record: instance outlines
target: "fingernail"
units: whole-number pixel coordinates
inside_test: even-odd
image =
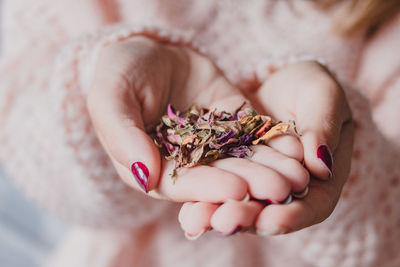
[[[332,154],[328,147],[325,145],[320,145],[317,150],[317,156],[318,158],[329,171],[329,177],[332,177],[332,171],[333,161]]]
[[[238,225],[235,229],[230,232],[226,233],[215,230],[215,232],[222,236],[230,236],[235,234],[239,232],[243,229],[243,227],[239,225],[239,227]]]
[[[203,230],[196,234],[192,234],[185,232],[185,237],[189,240],[197,240],[206,230],[207,229],[203,229]]]
[[[290,204],[292,202],[293,198],[292,194],[291,194],[283,201],[279,203],[285,205],[287,204]]]
[[[262,236],[269,236],[285,234],[289,232],[289,229],[285,227],[280,226],[276,226],[271,228],[270,229],[261,231],[262,230],[257,230],[257,235]]]
[[[147,193],[148,193],[148,181],[149,173],[148,169],[145,164],[144,164],[141,162],[134,162],[131,166],[131,170],[135,179],[141,188]]]
[[[298,192],[292,193],[293,197],[298,198],[296,199],[301,199],[305,197],[305,195],[306,197],[309,191],[309,187],[307,186],[302,192]]]
[[[240,201],[242,202],[248,202],[250,199],[250,195],[247,193],[243,200]]]
[[[228,234],[228,236],[233,235],[241,231],[242,229],[242,225],[241,227],[240,225],[236,227],[232,232]]]
[[[268,199],[266,199],[262,202],[266,205],[275,204],[279,204],[279,202]]]

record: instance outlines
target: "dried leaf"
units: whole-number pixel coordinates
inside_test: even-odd
[[[166,159],[175,161],[175,166],[171,175],[174,182],[177,178],[179,169],[183,168],[192,167],[201,164],[208,164],[220,158],[233,157],[251,157],[253,152],[249,146],[271,138],[276,135],[286,133],[289,127],[289,123],[274,122],[269,116],[257,114],[254,109],[244,108],[244,103],[233,113],[229,113],[225,111],[219,112],[216,110],[211,111],[205,108],[200,108],[194,105],[185,112],[176,112],[171,105],[168,104],[167,115],[162,116],[160,123],[156,128],[155,138],[154,142],[160,149]]]
[[[253,145],[257,145],[260,141],[266,141],[277,135],[283,134],[286,133],[290,125],[289,123],[278,123],[278,124],[274,126],[267,132],[259,138],[258,139],[253,141],[252,143]]]

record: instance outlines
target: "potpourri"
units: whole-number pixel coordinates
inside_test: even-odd
[[[292,124],[295,131],[294,121],[286,122],[279,122],[275,121],[269,116],[257,114],[255,110],[248,108],[244,108],[245,102],[233,113],[229,113],[225,111],[210,110],[206,108],[200,108],[194,105],[185,112],[177,111],[169,104],[167,115],[162,116],[160,124],[156,128],[156,135],[154,140],[167,160],[175,160],[175,167],[171,175],[174,182],[177,177],[177,171],[182,168],[191,167],[198,165],[206,165],[218,159],[229,157],[236,157],[240,158],[251,157],[253,152],[250,146],[259,144],[260,142],[268,140],[277,135],[283,134],[287,132]]]

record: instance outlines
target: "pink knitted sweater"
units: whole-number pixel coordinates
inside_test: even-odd
[[[331,33],[332,13],[316,9],[312,1],[232,0],[169,0],[56,0],[5,0],[3,8],[3,47],[0,71],[0,159],[5,170],[26,193],[44,206],[81,225],[75,227],[48,266],[116,266],[385,266],[400,266],[400,254],[396,252],[400,244],[400,211],[397,205],[400,201],[400,126],[398,119],[400,112],[400,16],[385,26],[369,41],[360,36],[345,40]],[[266,238],[245,234],[222,238],[211,232],[194,242],[186,240],[178,225],[177,216],[179,205],[151,199],[128,188],[118,177],[95,135],[87,112],[85,99],[99,48],[138,34],[144,34],[157,40],[197,47],[216,62],[230,80],[245,91],[255,78],[260,82],[267,77],[269,66],[278,66],[292,57],[307,56],[322,58],[345,86],[356,123],[355,147],[351,174],[335,211],[325,222],[293,234],[271,238]]]

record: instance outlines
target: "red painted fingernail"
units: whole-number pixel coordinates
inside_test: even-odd
[[[141,188],[147,193],[148,193],[148,181],[149,173],[148,169],[145,164],[144,164],[141,162],[134,162],[131,166],[131,170],[135,179]]]
[[[241,231],[242,230],[242,226],[238,225],[240,226],[238,226],[230,233],[227,235],[233,235]]]
[[[325,145],[320,145],[317,150],[317,156],[318,158],[324,165],[329,171],[329,174],[331,178],[332,176],[332,171],[333,161],[332,154],[328,147]]]
[[[269,199],[262,200],[252,199],[259,202],[263,205],[266,206],[272,204],[278,204],[280,203]]]

